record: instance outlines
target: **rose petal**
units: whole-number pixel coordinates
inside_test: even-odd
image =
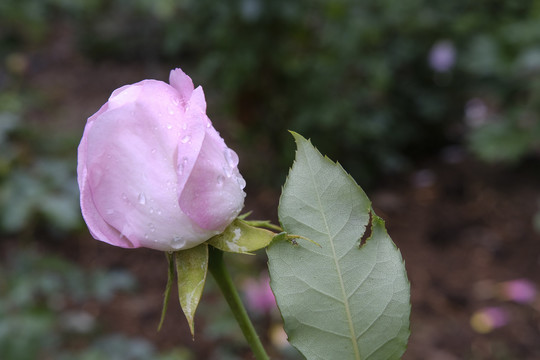
[[[170,85],[178,91],[181,100],[183,104],[187,104],[191,96],[194,89],[193,83],[190,77],[184,73],[181,69],[177,68],[170,72],[169,81]]]
[[[179,139],[177,146],[177,157],[176,166],[178,179],[177,186],[177,195],[180,196],[196,162],[199,156],[200,150],[205,136],[206,122],[206,115],[200,108],[200,104],[192,106],[191,101],[184,115],[182,127],[183,131]],[[197,93],[197,90],[192,93]],[[204,103],[204,95],[203,100]]]
[[[193,92],[189,100],[189,106],[191,107],[195,107],[206,116],[206,102],[203,90],[201,86],[198,86]]]
[[[124,236],[120,236],[120,232],[105,222],[98,210],[96,209],[92,195],[92,191],[87,180],[87,169],[85,165],[87,156],[87,138],[83,137],[78,149],[78,166],[77,171],[81,194],[81,210],[84,218],[93,237],[101,240],[116,246],[127,248],[138,247],[138,243],[133,243]],[[92,124],[89,122],[85,131],[90,132]],[[101,110],[96,114],[100,113]]]
[[[238,158],[235,152],[228,149],[223,140],[211,126],[206,132],[199,156],[191,173],[180,195],[179,203],[182,210],[186,214],[203,229],[214,230],[221,232],[236,217],[243,207],[245,194],[242,190],[245,184],[237,168]]]

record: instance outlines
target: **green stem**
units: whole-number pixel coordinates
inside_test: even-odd
[[[252,350],[254,355],[257,360],[269,360],[269,358],[265,351],[259,338],[249,318],[246,310],[242,303],[230,276],[225,266],[223,258],[223,252],[209,245],[209,269],[221,290],[242,331],[246,339]]]

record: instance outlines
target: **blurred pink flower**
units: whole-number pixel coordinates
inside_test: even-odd
[[[526,279],[515,279],[517,280],[509,281],[505,282],[500,285],[500,289],[501,295],[505,300],[513,301],[518,303],[527,304],[532,303],[536,299],[537,291],[536,286],[530,281]]]
[[[275,298],[270,286],[268,275],[261,275],[258,280],[251,278],[245,281],[243,285],[243,289],[246,299],[248,307],[255,312],[265,313],[270,311],[276,307],[276,303]]]
[[[489,308],[484,308],[477,311],[472,315],[470,322],[471,326],[476,332],[483,333],[487,333],[497,328],[500,328],[508,323],[508,316],[507,312],[503,309],[499,307],[487,307]]]
[[[452,42],[448,40],[440,40],[433,45],[430,51],[428,59],[430,65],[433,70],[440,72],[444,72],[448,71],[453,67],[455,63],[456,51],[454,46]]]

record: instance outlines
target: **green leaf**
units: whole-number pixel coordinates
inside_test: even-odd
[[[208,269],[208,245],[204,243],[193,248],[175,252],[175,259],[178,284],[179,300],[183,311],[188,321],[192,336],[194,336],[194,316],[203,291]]]
[[[309,359],[359,359],[366,360],[399,359],[405,350],[409,334],[410,298],[410,287],[401,255],[386,232],[383,221],[372,212],[370,201],[362,190],[341,166],[322,156],[310,143],[298,134],[293,133],[298,147],[296,158],[283,190],[278,210],[280,222],[286,232],[303,236],[316,242],[320,247],[310,242],[303,242],[293,245],[285,241],[275,241],[267,249],[272,288],[284,320],[285,329],[292,344]],[[364,244],[360,243],[371,218],[371,235]]]
[[[229,252],[249,254],[252,252],[268,246],[275,234],[268,230],[252,226],[246,221],[239,219],[235,219],[225,230],[224,232],[210,239],[208,242],[212,246],[225,252]]]

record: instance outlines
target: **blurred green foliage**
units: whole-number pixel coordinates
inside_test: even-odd
[[[220,94],[221,106],[243,126],[245,143],[253,145],[270,138],[280,158],[289,161],[291,146],[285,129],[289,128],[313,138],[323,152],[339,159],[362,181],[380,173],[401,169],[417,157],[423,157],[446,145],[468,141],[473,151],[485,160],[517,160],[532,151],[538,151],[540,135],[538,112],[540,105],[540,4],[535,0],[514,1],[446,2],[441,0],[333,1],[240,0],[218,4],[211,0],[158,2],[141,0],[128,8],[123,1],[92,2],[94,13],[86,16],[80,41],[87,54],[97,59],[110,57],[150,59],[157,58],[189,63],[201,79]],[[437,63],[437,52],[441,43],[449,43],[450,59],[444,67]],[[485,105],[484,113],[471,113],[469,106],[471,99]]]
[[[24,230],[29,224],[44,225],[56,233],[76,229],[81,223],[78,199],[78,191],[75,174],[75,138],[57,131],[48,132],[43,125],[25,122],[24,117],[28,110],[33,108],[31,96],[8,87],[0,96],[0,232],[14,233]]]
[[[122,271],[107,272],[100,270],[86,271],[60,258],[48,255],[44,255],[32,250],[20,251],[4,260],[0,268],[0,358],[4,359],[31,360],[40,358],[85,360],[98,359],[133,360],[161,359],[189,359],[189,353],[179,350],[169,354],[158,354],[153,346],[146,339],[135,339],[115,334],[104,334],[100,331],[99,320],[89,311],[84,310],[84,303],[102,304],[110,301],[119,292],[133,291],[136,285],[135,280],[129,273]],[[81,344],[85,344],[83,350],[76,350],[81,348]]]

